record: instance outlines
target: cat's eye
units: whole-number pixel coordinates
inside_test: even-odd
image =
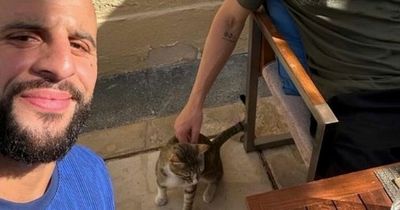
[[[185,167],[185,164],[181,162],[174,161],[170,163],[172,164],[172,165],[176,167],[181,168]]]

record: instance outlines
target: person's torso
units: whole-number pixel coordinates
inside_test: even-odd
[[[79,210],[83,209],[88,210],[105,210],[114,209],[114,204],[110,178],[103,162],[100,158],[90,151],[83,147],[75,146],[65,158],[58,162],[57,168],[59,176],[59,181],[57,193],[47,209],[52,210],[66,209],[71,210]]]
[[[386,0],[312,0],[308,1],[300,0],[285,0],[302,34],[303,41],[308,57],[308,63],[313,73],[313,78],[324,95],[328,98],[336,94],[360,91],[400,88],[400,1]]]
[[[51,210],[114,210],[114,201],[110,178],[104,163],[95,153],[81,146],[74,146],[63,159],[58,161],[47,189],[43,196],[33,201],[26,203],[16,203],[0,199],[0,210],[40,210],[44,209]]]

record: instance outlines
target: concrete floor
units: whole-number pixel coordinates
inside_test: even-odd
[[[102,155],[105,159],[113,180],[117,209],[125,210],[150,210],[154,209],[167,210],[181,210],[183,195],[182,189],[169,189],[169,203],[163,207],[157,207],[154,203],[156,188],[154,170],[158,154],[158,148],[166,142],[173,134],[173,125],[176,115],[171,115],[160,118],[151,118],[118,127],[108,129],[91,131],[80,136],[79,143],[86,145]],[[204,203],[201,198],[205,186],[200,184],[194,206],[194,210],[241,210],[246,209],[245,199],[246,195],[272,190],[276,187],[283,188],[305,182],[306,169],[295,147],[291,145],[249,153],[245,152],[239,140],[241,136],[238,134],[225,144],[221,150],[225,173],[214,200],[211,204]],[[244,117],[244,106],[239,103],[209,108],[204,111],[204,118],[202,133],[206,135],[216,134]],[[277,112],[269,96],[259,99],[258,107],[256,135],[259,136],[282,133],[286,132],[286,126]]]

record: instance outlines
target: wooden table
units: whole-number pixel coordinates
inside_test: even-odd
[[[249,210],[287,210],[294,209],[298,210],[343,209],[369,209],[390,209],[392,202],[386,193],[381,183],[374,173],[374,168],[335,177],[311,182],[298,186],[249,196],[246,198],[247,204]]]

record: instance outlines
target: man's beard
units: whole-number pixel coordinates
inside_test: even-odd
[[[57,89],[67,91],[72,95],[72,99],[77,102],[73,116],[71,121],[64,130],[56,131],[57,133],[44,132],[38,135],[27,129],[22,128],[13,115],[13,101],[15,96],[26,90],[37,88],[51,88],[55,84],[40,80],[37,80],[18,84],[13,86],[7,95],[0,100],[0,154],[11,159],[28,164],[43,163],[48,163],[60,159],[66,155],[66,154],[76,142],[79,133],[89,115],[90,107],[90,102],[83,103],[83,94],[69,83],[63,83],[57,87]],[[51,127],[52,120],[62,120],[61,114],[41,113],[40,118]]]

